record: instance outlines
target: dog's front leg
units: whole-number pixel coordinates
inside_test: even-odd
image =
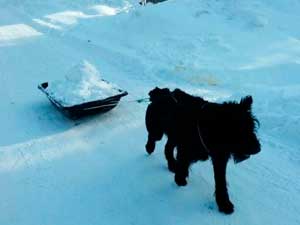
[[[176,162],[176,161],[174,157],[174,149],[176,146],[175,142],[173,141],[172,141],[169,137],[165,146],[165,156],[168,163],[168,167],[169,171],[174,172],[175,174]]]
[[[218,156],[212,157],[213,166],[214,170],[215,186],[215,196],[216,200],[219,210],[220,211],[226,214],[230,214],[233,213],[234,209],[234,205],[230,201],[227,189],[226,180],[226,168],[229,157],[224,155],[225,156]]]

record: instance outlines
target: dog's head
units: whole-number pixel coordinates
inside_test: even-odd
[[[229,119],[229,124],[228,124],[226,137],[228,137],[229,141],[233,146],[233,157],[235,162],[240,162],[248,158],[252,155],[260,152],[261,147],[258,139],[256,135],[256,131],[259,124],[258,120],[257,120],[252,113],[252,106],[253,100],[251,96],[247,96],[242,98],[239,103],[233,102],[227,104],[228,108],[227,115]]]

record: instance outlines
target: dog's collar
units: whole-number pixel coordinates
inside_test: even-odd
[[[201,131],[199,125],[199,121],[197,121],[197,127],[199,138],[201,142],[201,144],[202,144],[204,148],[207,152],[208,153],[210,152],[208,148],[205,143],[201,134]],[[174,100],[177,105],[178,101],[172,93],[170,94],[172,99]],[[208,102],[206,102],[201,106],[201,110],[203,110],[208,104]]]
[[[199,125],[199,121],[197,121],[197,129],[199,137],[200,140],[202,145],[207,153],[210,153],[210,151],[205,143],[203,138],[202,135]]]
[[[173,94],[174,93],[170,93],[171,98],[175,101],[175,102],[177,105],[178,101]]]
[[[201,106],[201,110],[203,110],[208,104],[208,102],[206,102]]]
[[[197,122],[197,127],[198,135],[202,145],[207,153],[211,152],[210,151],[206,144],[205,143],[203,138],[202,135],[199,125],[199,119]],[[203,110],[208,104],[208,102],[206,102],[201,106],[201,110]]]

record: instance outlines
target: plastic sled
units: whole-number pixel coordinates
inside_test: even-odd
[[[58,101],[51,96],[47,90],[48,85],[48,81],[39,85],[38,86],[38,87],[48,98],[52,104],[53,104],[61,111],[67,116],[72,119],[76,119],[80,118],[84,116],[96,114],[100,113],[104,113],[116,107],[122,97],[123,97],[129,94],[125,91],[118,89],[116,90],[120,93],[119,94],[102,99],[101,99],[94,101],[90,101],[79,104],[68,106],[64,106]]]

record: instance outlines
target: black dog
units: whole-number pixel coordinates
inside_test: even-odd
[[[251,96],[243,97],[240,102],[226,102],[221,104],[208,102],[201,98],[192,96],[176,88],[172,93],[169,89],[154,88],[149,94],[151,103],[148,106],[146,114],[146,125],[148,132],[148,140],[146,146],[146,150],[150,155],[154,150],[156,141],[160,140],[165,133],[168,138],[165,148],[165,154],[168,164],[169,170],[175,173],[175,181],[179,186],[183,186],[187,184],[188,170],[191,163],[201,160],[207,160],[210,156],[213,164],[215,181],[215,193],[216,201],[220,211],[229,214],[234,211],[234,207],[229,198],[226,183],[226,168],[229,158],[232,157],[236,163],[240,162],[259,152],[260,150],[260,144],[256,136],[256,126],[258,123],[257,119],[252,115],[251,106],[253,101]],[[174,148],[177,147],[177,156],[175,160],[174,156]]]

